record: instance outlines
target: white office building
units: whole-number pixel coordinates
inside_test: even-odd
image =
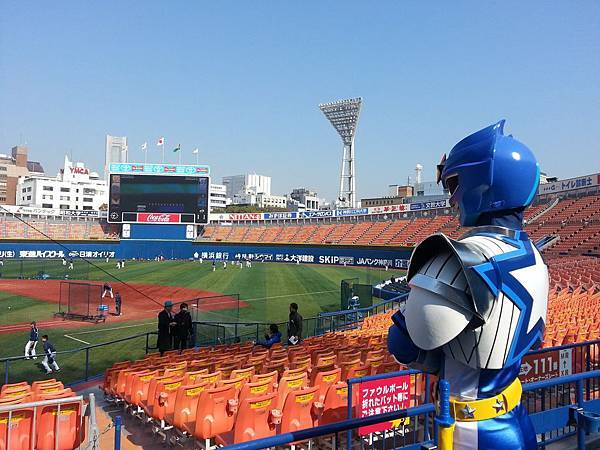
[[[225,185],[221,184],[212,184],[211,182],[209,193],[209,207],[212,211],[215,208],[220,208],[224,209],[227,205],[231,204],[231,199],[227,195],[227,190]]]
[[[99,210],[102,205],[106,206],[108,201],[108,191],[106,181],[101,178],[98,173],[92,171],[81,162],[73,163],[65,155],[64,166],[54,178],[42,175],[19,176],[17,187],[17,205],[45,208],[76,210]]]
[[[109,167],[111,163],[115,163],[128,162],[128,152],[127,137],[122,137],[106,135],[105,156],[105,163],[104,170],[105,178],[107,179],[109,171]]]
[[[271,195],[271,177],[262,175],[252,174],[242,174],[244,175],[227,176],[222,178],[222,184],[226,186],[228,197],[233,199],[235,195],[244,194],[264,194]]]
[[[290,197],[298,202],[302,205],[304,205],[304,210],[313,211],[320,209],[321,201],[316,192],[310,190],[306,188],[295,188],[290,195]]]

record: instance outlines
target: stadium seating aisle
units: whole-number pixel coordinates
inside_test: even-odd
[[[333,421],[342,416],[347,406],[346,379],[397,370],[401,368],[386,351],[386,337],[391,312],[366,318],[360,328],[308,338],[297,346],[288,348],[276,345],[268,349],[248,343],[187,350],[181,354],[170,352],[161,357],[155,353],[139,361],[118,363],[106,370],[103,387],[106,396],[112,401],[125,405],[131,414],[151,423],[153,431],[175,442],[197,440],[205,445],[241,442],[291,430],[295,430]]]

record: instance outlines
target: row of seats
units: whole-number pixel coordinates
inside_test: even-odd
[[[276,345],[268,349],[248,343],[187,350],[181,353],[169,352],[162,357],[155,354],[138,361],[118,363],[106,371],[103,388],[109,399],[125,403],[132,412],[165,433],[171,441],[197,440],[206,445],[236,443],[339,421],[346,417],[348,401],[347,379],[400,370],[401,366],[394,361],[386,350],[386,337],[390,313],[366,318],[361,328],[306,339],[300,345],[288,348]],[[416,389],[411,401],[413,405],[421,401]]]
[[[17,406],[11,413],[0,413],[0,449],[15,450],[28,450],[32,448],[39,450],[71,450],[78,447],[85,440],[86,428],[82,410],[83,403],[79,401],[68,401],[58,404],[19,408],[19,405],[35,402],[42,402],[47,400],[66,399],[74,397],[75,393],[69,388],[65,388],[62,383],[54,379],[50,379],[29,384],[25,382],[3,385],[0,392],[0,406]]]
[[[113,224],[109,224],[105,221],[92,220],[80,221],[58,220],[28,219],[25,221],[33,226],[30,226],[20,221],[7,216],[0,216],[0,239],[46,239],[45,234],[53,239],[64,240],[112,239],[119,237],[119,227]]]
[[[215,241],[242,242],[327,244],[356,245],[389,245],[414,246],[432,233],[442,232],[454,239],[459,238],[466,230],[460,226],[456,217],[451,215],[441,215],[433,217],[420,217],[371,222],[348,222],[313,224],[259,225],[237,225],[231,226],[207,225],[200,239]],[[528,208],[525,214],[526,229],[533,239],[537,240],[547,235],[560,235],[560,240],[545,251],[549,255],[600,253],[600,195],[591,195],[574,199],[563,199],[556,204],[546,201]]]
[[[550,286],[559,290],[563,290],[572,291],[576,289],[582,288],[587,291],[592,291],[600,289],[600,258],[588,257],[556,257],[547,259],[547,263],[549,268],[550,282]]]
[[[560,290],[555,288],[550,291],[548,306],[548,311],[543,346],[550,347],[600,339],[600,288],[589,290],[580,287],[572,291],[566,289]]]
[[[455,219],[451,216],[443,215],[429,218],[408,219],[380,222],[342,222],[335,224],[328,223],[319,225],[313,224],[254,226],[229,226],[209,225],[205,227],[202,239],[214,241],[241,242],[290,243],[364,245],[391,245],[414,246],[428,235],[439,230]]]

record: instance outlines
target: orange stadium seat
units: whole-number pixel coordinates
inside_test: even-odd
[[[198,401],[195,426],[193,435],[197,438],[205,441],[207,447],[210,447],[210,440],[219,434],[223,434],[232,430],[238,406],[235,386],[231,385],[206,389],[202,392]]]
[[[346,419],[348,415],[347,407],[348,405],[348,388],[346,382],[336,382],[328,387],[323,400],[323,413],[319,421],[319,425],[324,425],[337,422]]]
[[[275,408],[276,398],[275,392],[270,394],[253,397],[248,397],[240,401],[239,411],[232,432],[225,434],[220,434],[217,438],[217,442],[223,445],[229,445],[276,435],[276,428],[281,419],[281,412]]]
[[[28,450],[32,448],[33,418],[33,408],[18,409],[9,414],[8,412],[0,413],[0,449],[7,450]],[[17,397],[0,399],[0,406],[16,405],[23,403],[31,402],[32,398],[30,394]]]
[[[289,392],[281,409],[282,413],[280,428],[278,433],[286,433],[313,427],[317,423],[322,411],[322,404],[318,403],[317,399],[319,387],[308,388]]]
[[[199,399],[202,393],[208,386],[208,382],[203,382],[198,384],[193,384],[180,386],[177,391],[173,410],[165,413],[166,421],[182,431],[193,434]]]
[[[79,446],[83,440],[85,432],[82,420],[81,404],[77,402],[58,405],[45,406],[38,409],[38,414],[36,436],[36,449],[41,450],[71,450]],[[55,419],[60,416],[60,420]]]

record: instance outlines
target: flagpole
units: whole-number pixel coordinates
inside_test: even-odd
[[[164,165],[165,161],[165,148],[166,140],[163,136],[162,151],[162,162]]]
[[[196,151],[196,165],[200,164],[199,163],[199,153],[200,152]]]
[[[181,162],[181,148],[179,144],[178,157],[178,163],[180,166]]]

